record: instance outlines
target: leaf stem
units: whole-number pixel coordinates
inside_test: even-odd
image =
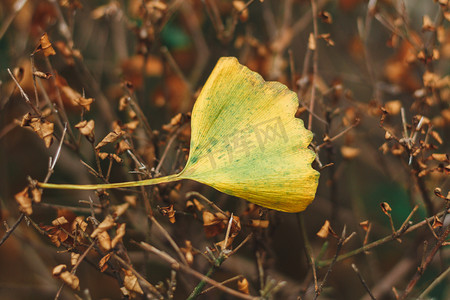
[[[183,179],[179,174],[175,174],[166,176],[137,181],[122,182],[118,183],[94,184],[81,185],[73,184],[64,184],[44,183],[38,182],[37,185],[38,187],[48,189],[61,189],[84,190],[107,189],[129,187],[134,187],[152,185],[177,181]]]

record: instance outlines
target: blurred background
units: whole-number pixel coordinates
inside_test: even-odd
[[[0,236],[0,299],[103,299],[142,298],[186,299],[201,280],[181,270],[172,275],[169,263],[136,245],[143,240],[178,260],[181,250],[190,267],[204,275],[223,253],[215,243],[223,241],[228,225],[220,209],[239,218],[240,228],[232,228],[232,250],[243,242],[241,247],[212,271],[211,278],[235,290],[242,294],[278,299],[370,299],[368,289],[376,299],[414,298],[449,299],[449,250],[441,245],[446,239],[448,222],[443,222],[448,208],[450,63],[449,3],[445,0],[323,0],[243,1],[213,0],[166,1],[4,0],[0,5]],[[176,173],[183,168],[189,151],[190,113],[196,98],[219,57],[232,56],[268,80],[280,81],[299,94],[298,115],[315,135],[311,147],[318,155],[313,165],[321,174],[315,201],[301,214],[288,214],[260,208],[198,183],[186,181],[133,190],[111,190],[103,192],[48,190],[40,198],[27,189],[28,177],[41,181],[49,175],[49,182],[82,184],[136,180]],[[119,224],[126,224],[126,235],[113,247],[93,246],[87,238],[79,240],[74,231],[75,220],[85,220],[88,234],[110,214],[118,224],[107,229],[111,239],[120,234]],[[77,276],[80,284],[72,286],[53,270],[62,263]],[[198,299],[234,299],[238,296],[216,288],[201,295]],[[125,271],[132,265],[138,274],[140,290],[126,282],[134,277]],[[71,263],[71,256],[86,253],[84,260],[76,268]],[[102,258],[109,261],[105,271],[98,264]],[[68,224],[53,222],[63,216]],[[52,170],[56,152],[60,156]],[[7,230],[18,223],[11,235]],[[366,252],[362,247],[374,242]],[[96,147],[102,139],[107,145]],[[330,264],[337,254],[338,262]],[[423,266],[424,273],[415,274]]]

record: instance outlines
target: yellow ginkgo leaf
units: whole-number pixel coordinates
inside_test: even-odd
[[[207,81],[194,106],[192,114],[192,132],[189,158],[184,170],[179,174],[139,181],[108,184],[86,185],[62,185],[39,183],[39,187],[48,188],[80,189],[115,188],[148,185],[185,179],[191,179],[211,186],[222,192],[245,199],[261,206],[285,212],[298,212],[304,210],[314,198],[318,183],[319,173],[310,166],[315,157],[315,153],[307,148],[312,138],[312,133],[305,128],[302,121],[294,117],[298,104],[297,95],[279,82],[265,82],[260,75],[243,66],[234,58],[225,57],[220,59]]]

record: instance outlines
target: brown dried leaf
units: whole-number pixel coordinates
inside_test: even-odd
[[[180,248],[181,251],[183,252],[187,262],[190,266],[193,262],[194,256],[193,249],[191,241],[187,240],[185,242],[185,247]]]
[[[51,73],[46,73],[39,71],[34,71],[33,74],[34,76],[44,79],[48,79],[53,76],[52,75]]]
[[[239,16],[239,20],[240,18],[241,22],[245,22],[248,20],[248,16],[249,16],[248,10],[244,1],[233,1],[233,6],[236,11],[236,12],[240,13]]]
[[[112,252],[109,253],[102,257],[98,264],[101,272],[103,272],[108,268],[108,264],[107,263],[112,255],[114,253]]]
[[[395,115],[399,114],[402,106],[402,104],[400,100],[393,100],[385,103],[384,107],[388,114]]]
[[[195,206],[198,211],[203,211],[205,207],[204,206],[204,205],[200,203],[197,199],[193,199],[193,202]]]
[[[435,132],[437,131],[432,130],[430,133],[430,134],[439,144],[443,144],[443,141],[439,134],[440,133]]]
[[[110,229],[114,226],[116,225],[112,216],[110,215],[108,215],[104,220],[104,221],[100,223],[96,229],[95,229],[91,235],[91,238],[95,238],[99,233],[104,232]]]
[[[321,11],[320,13],[319,11],[319,16],[322,22],[327,24],[331,24],[333,22],[332,17],[330,13],[326,11]]]
[[[128,203],[133,207],[136,207],[137,197],[136,195],[126,195],[125,197],[124,195],[124,200]]]
[[[115,129],[117,130],[112,132],[111,132],[100,142],[99,142],[95,148],[95,150],[97,150],[106,145],[110,143],[112,143],[119,139],[125,132],[120,130]]]
[[[439,220],[439,218],[435,215],[433,219],[432,228],[434,229],[439,228],[443,226],[443,222]]]
[[[422,30],[425,31],[435,31],[435,27],[433,23],[428,15],[424,15],[423,17],[423,21]]]
[[[159,211],[163,216],[167,216],[168,217],[170,222],[173,223],[177,222],[176,221],[175,216],[175,212],[173,204],[170,205],[166,207],[160,207]]]
[[[118,163],[122,163],[123,160],[119,156],[115,154],[111,154],[110,156]]]
[[[78,261],[80,256],[82,256],[79,253],[71,252],[71,265],[74,266],[76,265]]]
[[[111,247],[114,248],[117,244],[117,243],[121,242],[123,237],[124,237],[125,233],[126,225],[127,224],[123,223],[119,225],[116,231],[116,235],[115,236],[111,242]]]
[[[57,278],[61,275],[62,272],[66,271],[67,267],[65,264],[61,264],[53,268],[52,273],[53,276]]]
[[[100,248],[104,251],[108,251],[110,250],[112,246],[111,243],[111,239],[107,231],[103,231],[97,234],[97,239],[99,243]]]
[[[334,41],[330,38],[331,34],[329,33],[326,33],[318,35],[318,38],[323,39],[327,44],[327,46],[333,46],[335,45]]]
[[[370,224],[368,220],[366,220],[359,223],[359,224],[363,229],[363,230],[367,232],[369,227],[369,223]]]
[[[78,98],[72,99],[72,100],[74,103],[75,104],[82,107],[88,111],[90,111],[90,106],[93,102],[94,99],[92,98],[88,98],[80,97]]]
[[[250,219],[249,221],[249,225],[250,227],[259,228],[268,228],[269,224],[269,220],[262,220],[254,219]]]
[[[53,134],[54,124],[45,120],[41,120],[40,118],[32,118],[30,114],[28,112],[22,119],[21,125],[22,127],[26,126],[30,126],[33,130],[40,138],[44,140],[44,143],[47,148],[49,148],[53,140]]]
[[[63,216],[59,217],[58,218],[53,220],[52,223],[53,226],[60,226],[64,224],[67,224],[68,223],[67,219]]]
[[[243,293],[248,295],[249,293],[249,283],[247,279],[245,278],[243,278],[237,282],[238,290]]]
[[[390,206],[387,202],[383,202],[379,204],[381,205],[380,206],[382,210],[385,214],[389,216],[391,211],[392,211],[391,207]]]
[[[18,193],[14,196],[16,201],[19,205],[19,207],[20,211],[21,211],[28,215],[31,215],[33,211],[32,210],[32,201],[28,193],[29,188],[27,186],[25,189]]]
[[[136,276],[130,271],[128,270],[124,270],[125,275],[124,278],[124,285],[127,290],[133,292],[140,294],[143,294],[143,292],[140,286]]]
[[[79,280],[77,276],[67,271],[63,271],[59,276],[62,281],[69,286],[74,290],[79,290]]]
[[[38,45],[34,52],[35,53],[40,51],[44,51],[43,52],[46,57],[53,55],[57,54],[56,53],[50,41],[49,40],[47,33],[44,33],[41,37]]]
[[[327,238],[329,234],[332,234],[333,236],[337,236],[336,235],[332,229],[329,221],[327,220],[325,220],[325,222],[323,226],[321,228],[316,234],[318,236],[323,239]]]
[[[75,128],[78,128],[81,134],[85,136],[93,137],[94,135],[94,130],[95,124],[94,120],[88,120],[90,121],[84,120],[75,125]]]
[[[435,87],[437,83],[438,83],[440,78],[439,75],[436,74],[427,70],[423,75],[423,82],[426,87]]]
[[[343,158],[350,160],[356,158],[360,153],[360,149],[358,148],[347,146],[342,146],[340,150],[341,150],[341,155],[342,153]]]
[[[308,48],[313,51],[316,49],[316,41],[314,37],[314,34],[312,33],[309,34],[308,43]]]
[[[84,217],[78,216],[77,216],[72,223],[72,233],[74,233],[78,227],[81,231],[85,232],[87,228],[88,224],[84,221]]]
[[[437,160],[435,161],[445,162],[449,162],[449,158],[448,154],[442,153],[435,153],[431,154],[432,159]]]
[[[118,144],[116,146],[116,150],[118,154],[120,154],[128,150],[131,150],[131,148],[129,144],[124,140],[120,140]]]
[[[128,129],[131,133],[132,132],[136,129],[140,122],[138,121],[140,120],[134,120],[129,122],[125,124],[124,123],[124,128]]]
[[[42,193],[39,189],[34,187],[34,188],[31,189],[31,193],[33,201],[36,203],[40,203],[41,201]]]
[[[226,227],[226,225],[223,217],[219,217],[216,215],[210,212],[205,210],[202,215],[203,219],[204,226],[204,230],[207,237],[213,237],[217,235],[223,231]]]
[[[113,216],[116,218],[120,216],[129,208],[130,204],[131,203],[123,203],[123,204],[115,206],[113,210]]]

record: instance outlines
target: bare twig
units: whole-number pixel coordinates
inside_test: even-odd
[[[375,300],[376,299],[372,293],[371,293],[370,289],[366,283],[359,270],[356,266],[357,265],[353,264],[351,265],[353,269],[358,276],[359,279],[368,293],[371,298],[371,299]]]
[[[367,251],[380,245],[398,238],[400,236],[413,231],[427,224],[426,219],[414,225],[402,227],[394,234],[392,234],[378,240],[364,246],[341,255],[337,257],[337,262],[341,261],[358,254]],[[333,260],[329,259],[330,260],[320,261],[316,264],[320,267],[323,267],[331,264]],[[443,211],[436,216],[441,216],[445,213]],[[435,217],[431,217],[427,220],[431,220]]]
[[[233,296],[237,297],[241,299],[254,300],[258,299],[257,297],[253,297],[237,291],[227,287],[212,279],[194,270],[193,269],[178,262],[166,253],[146,243],[142,242],[138,244],[142,249],[155,254],[170,264],[172,268],[177,270],[181,270],[194,276],[202,280]]]
[[[430,252],[423,263],[420,268],[418,268],[412,279],[410,281],[400,299],[406,299],[407,297],[415,286],[422,275],[428,266],[431,262],[437,252],[441,247],[443,243],[444,243],[450,232],[450,226],[447,226],[445,230],[441,235],[439,239],[436,244]]]
[[[153,215],[150,215],[149,217],[151,221],[155,224],[160,231],[166,238],[177,253],[183,264],[188,265],[188,262],[187,262],[185,257],[180,249],[176,243],[162,225],[155,219]]]

